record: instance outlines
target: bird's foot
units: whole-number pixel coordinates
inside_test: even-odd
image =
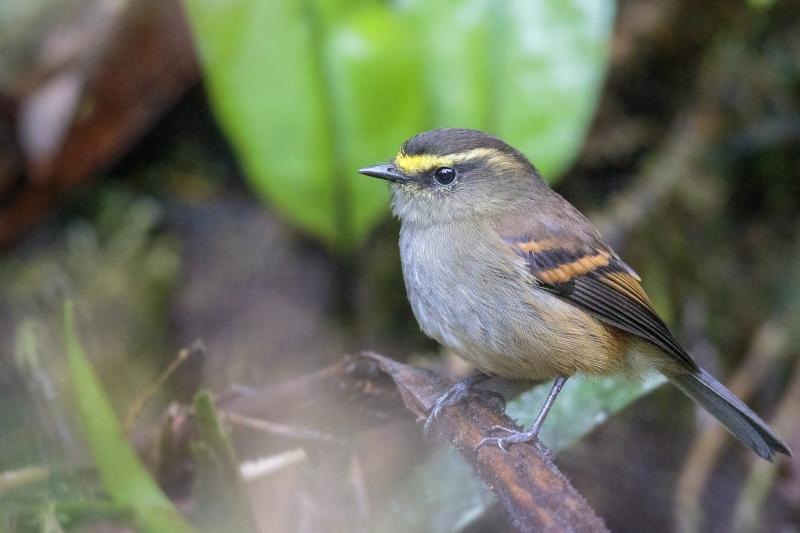
[[[490,376],[480,374],[460,381],[439,397],[431,408],[423,429],[423,435],[428,440],[436,420],[440,417],[446,408],[456,405],[468,396],[476,396],[482,399],[488,404],[493,404],[492,409],[500,413],[504,412],[505,406],[505,398],[500,394],[494,391],[479,389],[475,389],[474,386],[483,381],[490,378]]]
[[[552,388],[539,414],[529,430],[525,431],[520,431],[500,426],[494,426],[490,431],[503,431],[509,434],[503,437],[491,437],[483,438],[478,445],[477,450],[487,445],[495,444],[503,451],[508,452],[508,446],[520,443],[531,443],[537,440],[539,431],[557,396],[568,378],[565,376],[559,376],[555,380]]]
[[[487,437],[482,439],[478,445],[477,450],[485,446],[496,445],[504,452],[509,452],[509,446],[521,443],[531,443],[538,439],[539,427],[534,427],[526,431],[521,431],[501,426],[493,426],[490,431],[493,432],[502,431],[508,434],[502,437]]]

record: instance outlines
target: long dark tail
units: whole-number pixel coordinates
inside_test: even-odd
[[[777,436],[774,430],[732,393],[704,370],[697,371],[669,377],[672,382],[690,397],[701,405],[718,420],[738,439],[762,458],[772,461],[776,452],[791,456],[791,452],[784,442]]]

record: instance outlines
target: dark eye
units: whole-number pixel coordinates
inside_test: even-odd
[[[451,167],[440,167],[435,170],[434,177],[437,183],[441,185],[448,185],[454,182],[457,174],[455,169]]]

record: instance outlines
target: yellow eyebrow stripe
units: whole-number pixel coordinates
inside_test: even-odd
[[[394,160],[394,165],[399,168],[402,172],[409,174],[415,174],[427,171],[436,168],[444,166],[451,166],[457,163],[463,162],[479,158],[491,157],[501,155],[497,150],[489,148],[479,148],[460,153],[444,155],[406,155],[402,151],[397,154]]]

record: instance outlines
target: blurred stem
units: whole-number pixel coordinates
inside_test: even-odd
[[[193,410],[201,440],[192,448],[202,471],[198,472],[198,493],[196,499],[206,531],[218,533],[232,531],[239,533],[255,533],[259,531],[257,519],[250,505],[247,495],[247,490],[239,473],[239,462],[227,429],[223,425],[210,392],[204,389],[196,394],[193,400]]]
[[[702,429],[689,451],[676,488],[676,506],[675,511],[676,529],[682,533],[698,533],[706,530],[704,523],[705,519],[701,503],[704,489],[710,475],[726,444],[731,442],[729,434],[720,424],[715,423]],[[727,385],[732,393],[745,401],[754,393],[763,377],[779,358],[785,355],[788,339],[783,324],[775,320],[769,320],[759,329],[743,363]]]
[[[705,124],[713,118],[703,113],[702,109],[692,109],[687,113],[678,117],[655,153],[644,165],[635,182],[625,190],[613,196],[601,212],[590,213],[588,217],[608,243],[619,253],[623,247],[628,236],[646,220],[660,204],[678,189],[697,178],[698,174],[704,171],[700,158],[703,151],[708,147],[710,140],[710,130]]]
[[[123,424],[123,428],[126,433],[130,433],[135,423],[147,402],[160,390],[162,389],[167,381],[177,369],[190,355],[202,353],[205,349],[201,342],[197,341],[189,348],[181,349],[176,357],[159,377],[156,382],[146,389],[132,404],[129,408]]]
[[[70,521],[84,518],[88,520],[96,520],[99,518],[110,520],[117,524],[136,525],[136,509],[128,505],[124,505],[109,501],[95,500],[58,500],[54,502],[54,513],[66,515],[70,518]]]
[[[16,488],[47,480],[50,476],[50,469],[43,467],[33,466],[35,467],[27,467],[0,472],[0,493]]]
[[[750,533],[766,529],[759,522],[762,506],[772,487],[780,465],[785,459],[780,457],[774,462],[769,462],[753,459],[749,475],[736,507],[732,527],[733,533]],[[784,395],[773,422],[774,428],[787,439],[794,434],[800,425],[800,412],[797,408],[800,403],[800,363],[796,363],[792,383]]]

